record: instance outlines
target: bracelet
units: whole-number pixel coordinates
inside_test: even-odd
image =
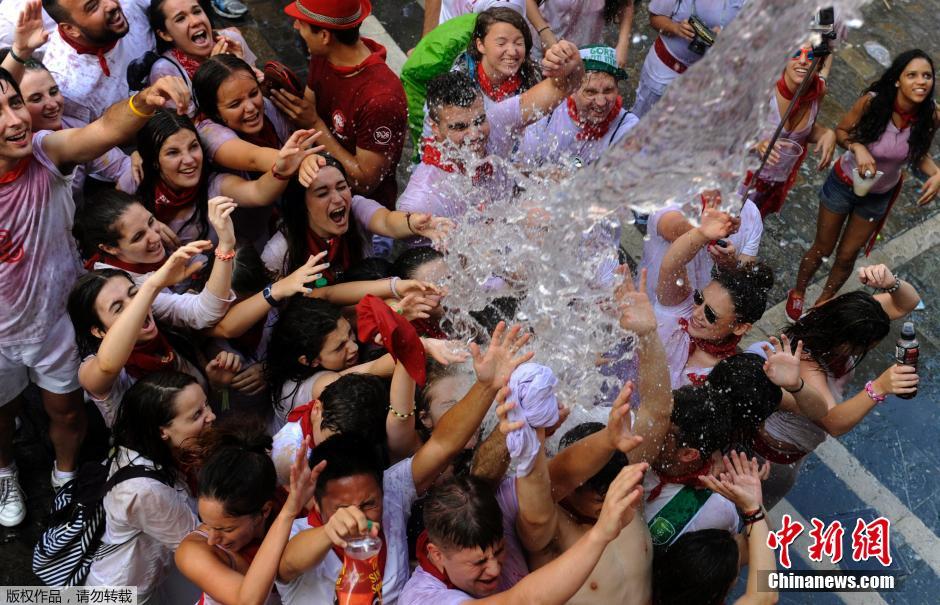
[[[417,235],[417,234],[412,226],[410,221],[412,213],[410,212],[406,212],[406,223],[409,230],[413,235]]]
[[[136,116],[144,119],[148,119],[154,116],[156,112],[152,112],[148,114],[142,112],[134,106],[134,99],[137,95],[136,94],[128,99],[128,106],[131,112]]]
[[[20,57],[14,52],[12,47],[11,47],[8,53],[14,60],[15,61],[21,64],[25,65],[27,62],[27,60]]]
[[[887,397],[886,395],[880,395],[875,392],[873,385],[873,381],[869,380],[865,385],[865,391],[870,398],[876,403],[881,403],[885,401]]]
[[[745,525],[750,525],[765,518],[766,516],[762,506],[754,511],[746,512],[741,512],[740,517],[742,521]]]
[[[269,284],[262,290],[262,296],[271,307],[278,307],[281,305],[281,301],[276,300],[273,296],[272,288],[274,284]]]
[[[413,406],[412,410],[408,414],[403,414],[394,409],[390,404],[388,410],[397,418],[401,420],[406,420],[409,418],[413,417],[416,411],[416,406]]]
[[[274,178],[281,181],[289,181],[291,178],[291,176],[278,174],[276,170],[276,162],[272,166],[270,170],[271,173]]]
[[[902,280],[896,277],[896,281],[894,285],[888,288],[882,288],[881,290],[886,293],[891,294],[897,292],[900,288],[902,284]]]
[[[227,252],[222,252],[217,248],[215,251],[215,258],[220,261],[230,261],[235,258],[236,254],[234,250]]]
[[[401,300],[401,296],[397,290],[396,284],[399,279],[396,275],[390,278],[390,289],[392,294],[396,299]]]
[[[805,384],[805,380],[801,377],[801,382],[799,388],[795,389],[796,390],[785,389],[788,393],[792,394],[796,394],[800,392],[804,388]]]
[[[550,25],[547,25],[542,28],[537,30],[537,32],[540,36],[542,32],[548,29],[550,29]]]

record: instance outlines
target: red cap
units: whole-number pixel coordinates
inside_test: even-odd
[[[371,5],[370,0],[296,0],[285,7],[284,11],[291,17],[318,27],[337,30],[350,29],[358,25],[371,14]]]

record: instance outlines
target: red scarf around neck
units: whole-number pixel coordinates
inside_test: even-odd
[[[456,161],[451,162],[445,161],[440,148],[432,138],[425,138],[422,156],[422,162],[429,165],[434,166],[448,173],[457,173],[466,174],[466,169],[462,162]],[[483,161],[476,168],[472,178],[478,180],[485,178],[491,177],[494,171],[493,166],[489,161]]]
[[[715,342],[693,337],[689,335],[690,339],[689,348],[689,356],[691,357],[698,348],[709,354],[720,359],[724,359],[737,353],[737,349],[742,336],[734,334],[731,334],[724,340],[720,342]],[[679,317],[678,322],[682,328],[688,335],[688,319]]]
[[[420,567],[426,572],[444,584],[449,589],[455,589],[456,587],[449,579],[446,572],[439,570],[431,561],[427,553],[427,549],[429,542],[427,530],[423,530],[419,535],[416,542],[416,558]]]
[[[650,491],[646,502],[651,502],[657,498],[667,484],[677,484],[686,485],[694,488],[702,486],[699,478],[709,473],[711,469],[711,461],[709,460],[698,470],[687,474],[676,476],[668,476],[661,473],[657,473],[659,480],[658,484]]]
[[[378,556],[373,559],[362,561],[347,558],[343,549],[334,545],[330,548],[344,564],[336,581],[336,587],[340,586],[341,580],[347,571],[346,564],[369,566],[368,572],[370,579],[373,573],[377,573],[377,578],[372,580],[372,591],[378,593],[379,601],[371,601],[374,602],[381,602],[382,579],[383,578],[387,560],[387,541],[383,529],[381,527],[378,535],[382,542],[382,545]],[[312,527],[322,527],[324,523],[315,507],[309,513],[307,517],[307,522]]]
[[[809,106],[823,96],[825,92],[825,82],[815,73],[811,74],[812,81],[797,102],[796,106],[791,113],[791,116],[798,114],[803,107]],[[782,97],[788,101],[792,101],[795,95],[795,91],[791,91],[787,85],[785,77],[782,73],[776,84],[777,90]]]
[[[95,253],[86,261],[84,265],[87,270],[93,270],[96,263],[100,263],[124,270],[133,274],[146,274],[160,269],[166,260],[152,263],[135,263],[122,261],[112,256],[102,253]]]
[[[313,399],[305,404],[294,408],[287,414],[287,422],[299,422],[304,439],[310,437],[311,443],[311,447],[315,447],[316,443],[313,432],[313,426],[311,418],[311,412],[318,400]]]
[[[517,73],[503,81],[498,87],[494,86],[484,69],[481,61],[477,65],[477,79],[482,90],[487,97],[496,102],[502,101],[515,95],[519,92],[522,83],[521,76]]]
[[[573,97],[567,97],[567,105],[568,115],[572,120],[580,129],[576,136],[577,140],[598,140],[606,135],[614,119],[618,116],[623,104],[622,98],[618,95],[614,104],[608,114],[603,121],[596,123],[586,122],[582,122],[579,117],[577,107]]]
[[[893,111],[898,115],[901,120],[900,130],[908,129],[917,119],[916,112],[916,108],[910,112],[906,112],[901,109],[896,100],[895,99],[893,106]]]
[[[194,204],[199,190],[198,186],[179,192],[175,191],[165,184],[164,180],[160,180],[156,185],[154,192],[154,214],[158,220],[164,223],[168,223],[175,218],[180,209]]]
[[[98,62],[104,76],[110,77],[111,73],[106,59],[105,54],[111,51],[116,45],[119,40],[115,40],[104,46],[100,47],[96,47],[88,46],[69,37],[60,23],[58,30],[59,34],[63,41],[81,55],[83,54],[96,55],[98,59]]]
[[[169,51],[173,57],[191,79],[192,79],[202,62],[188,55],[179,49],[174,47]]]
[[[164,335],[158,332],[155,338],[145,343],[135,345],[125,365],[125,369],[129,375],[137,379],[158,371],[175,369],[176,355],[171,345]]]
[[[329,262],[330,266],[321,273],[330,285],[335,283],[339,274],[348,269],[358,258],[350,247],[345,234],[325,239],[318,236],[308,227],[306,231],[306,239],[309,255],[316,255],[323,251],[327,251],[327,257],[320,262]]]
[[[9,171],[0,176],[0,184],[7,184],[12,182],[19,178],[25,172],[29,165],[32,158],[32,154],[19,160],[15,166]],[[28,132],[26,136],[31,136]]]

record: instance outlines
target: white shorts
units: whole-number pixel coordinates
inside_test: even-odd
[[[67,315],[63,315],[47,335],[43,342],[28,344],[0,345],[0,406],[5,405],[21,394],[30,382],[47,391],[58,394],[67,394],[79,388],[78,376],[79,360],[72,323]]]

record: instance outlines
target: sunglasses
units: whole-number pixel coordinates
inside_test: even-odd
[[[693,292],[693,302],[695,306],[700,306],[704,305],[703,311],[706,321],[711,324],[716,324],[718,320],[718,316],[710,306],[706,304],[702,294],[697,288]]]
[[[791,60],[799,60],[803,55],[807,61],[813,61],[815,57],[812,49],[801,48],[792,55]]]

